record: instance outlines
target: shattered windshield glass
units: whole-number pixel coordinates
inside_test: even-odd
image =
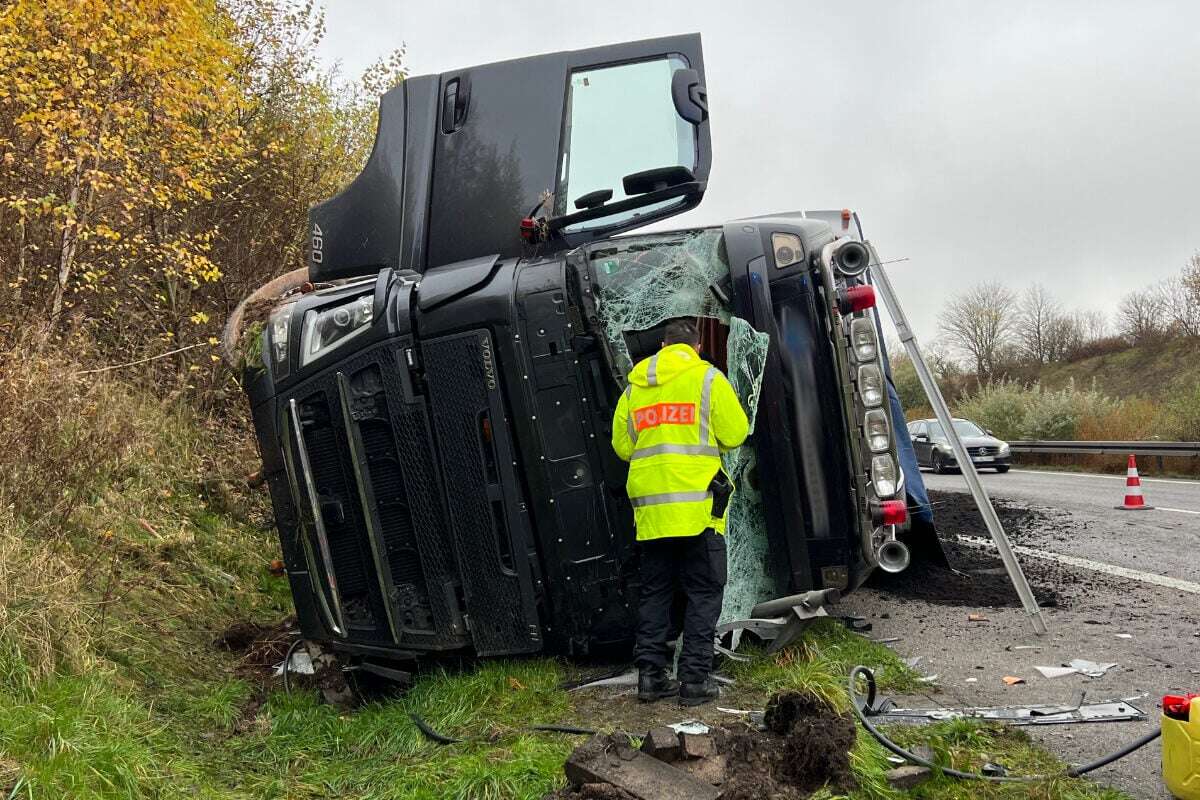
[[[729,379],[748,416],[753,434],[769,337],[722,307],[708,287],[730,273],[719,228],[623,238],[591,251],[592,266],[602,278],[597,310],[615,369],[623,377],[632,367],[627,334],[650,330],[672,318],[689,316],[710,319],[727,327],[728,334],[724,344]],[[746,444],[722,455],[724,468],[737,488],[730,505],[727,522],[728,578],[720,622],[747,617],[755,604],[775,596],[761,498],[747,478],[754,464],[754,449]]]

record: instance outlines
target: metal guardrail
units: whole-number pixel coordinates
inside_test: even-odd
[[[1195,457],[1200,456],[1200,442],[1142,441],[1057,441],[1023,440],[1009,442],[1011,451],[1017,453],[1103,454]]]

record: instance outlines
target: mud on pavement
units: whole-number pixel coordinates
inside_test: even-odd
[[[995,552],[957,542],[958,535],[990,539],[990,534],[970,493],[929,491],[941,542],[949,567],[923,554],[915,554],[911,565],[902,573],[892,574],[877,570],[866,584],[886,595],[920,599],[936,605],[960,606],[1017,607],[1020,602],[1001,561]],[[992,499],[993,505],[1009,538],[1016,543],[1032,535],[1063,535],[1073,524],[1069,514]],[[1025,560],[1022,566],[1036,598],[1042,607],[1065,607],[1074,593],[1063,590],[1081,583],[1078,573],[1051,562]]]

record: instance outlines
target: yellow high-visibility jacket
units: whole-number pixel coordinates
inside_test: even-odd
[[[630,463],[626,490],[633,506],[638,540],[697,535],[710,527],[723,535],[726,517],[713,518],[709,484],[721,467],[720,452],[740,445],[748,434],[748,420],[730,383],[718,369],[701,358],[688,344],[673,344],[637,364],[630,373],[628,387],[622,395],[614,415],[612,445],[617,455]]]

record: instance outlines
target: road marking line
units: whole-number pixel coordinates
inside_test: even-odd
[[[1122,481],[1126,481],[1126,476],[1097,474],[1093,473],[1079,473],[1041,470],[1011,469],[1012,472],[1027,474],[1054,475],[1081,478],[1099,478]],[[1191,485],[1193,486],[1200,485],[1200,481],[1181,479],[1163,479],[1147,478],[1143,476],[1140,480],[1144,483],[1148,482]]]
[[[1181,579],[1173,578],[1073,556],[1060,554],[1020,545],[1013,545],[1012,550],[1016,553],[1093,571],[1194,594],[1200,595],[1200,584]],[[958,535],[958,540],[967,544],[995,549],[995,543],[988,539]]]
[[[1196,515],[1200,515],[1200,511],[1191,510],[1183,509],[1179,509],[1156,506],[1158,510]]]

